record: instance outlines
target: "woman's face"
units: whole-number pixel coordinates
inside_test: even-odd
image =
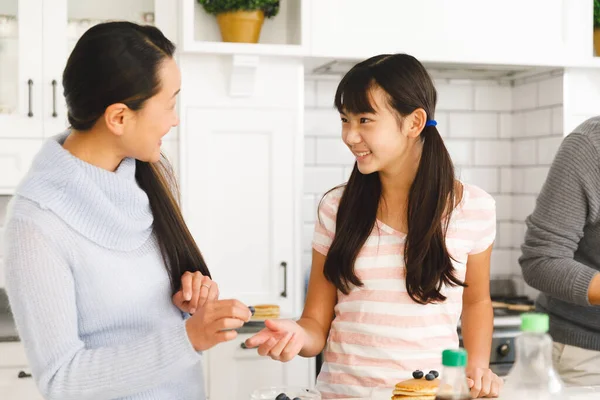
[[[174,59],[166,58],[159,69],[158,73],[160,85],[159,92],[146,101],[141,109],[133,113],[125,127],[120,143],[122,152],[128,157],[148,162],[156,162],[160,160],[160,156],[162,139],[171,129],[179,124],[179,119],[176,109],[176,97],[180,90],[181,78],[179,69]]]

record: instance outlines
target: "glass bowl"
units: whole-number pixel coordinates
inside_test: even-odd
[[[255,390],[251,395],[251,400],[276,400],[277,396],[284,393],[292,400],[297,398],[303,400],[321,400],[321,396],[318,392],[314,390],[297,387],[266,387]]]

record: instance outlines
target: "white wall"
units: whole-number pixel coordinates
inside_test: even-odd
[[[549,168],[565,134],[563,126],[563,73],[546,74],[514,82],[513,97],[512,163],[509,182],[506,187],[511,189],[512,205],[511,219],[499,224],[501,246],[510,248],[512,252],[510,257],[514,275],[522,276],[517,260],[521,253],[520,249],[526,228],[524,221],[534,208],[536,199],[547,176]],[[537,292],[524,285],[524,292],[534,296]]]

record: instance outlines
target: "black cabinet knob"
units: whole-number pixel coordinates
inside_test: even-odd
[[[32,376],[31,374],[27,373],[26,372],[21,370],[20,372],[19,370],[18,377],[20,379],[27,378],[31,378]]]

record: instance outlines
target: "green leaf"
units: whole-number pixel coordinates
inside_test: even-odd
[[[280,0],[197,0],[200,5],[202,5],[205,11],[210,14],[215,15],[226,12],[242,10],[248,11],[261,10],[264,12],[266,18],[272,18],[278,14],[280,6]]]

